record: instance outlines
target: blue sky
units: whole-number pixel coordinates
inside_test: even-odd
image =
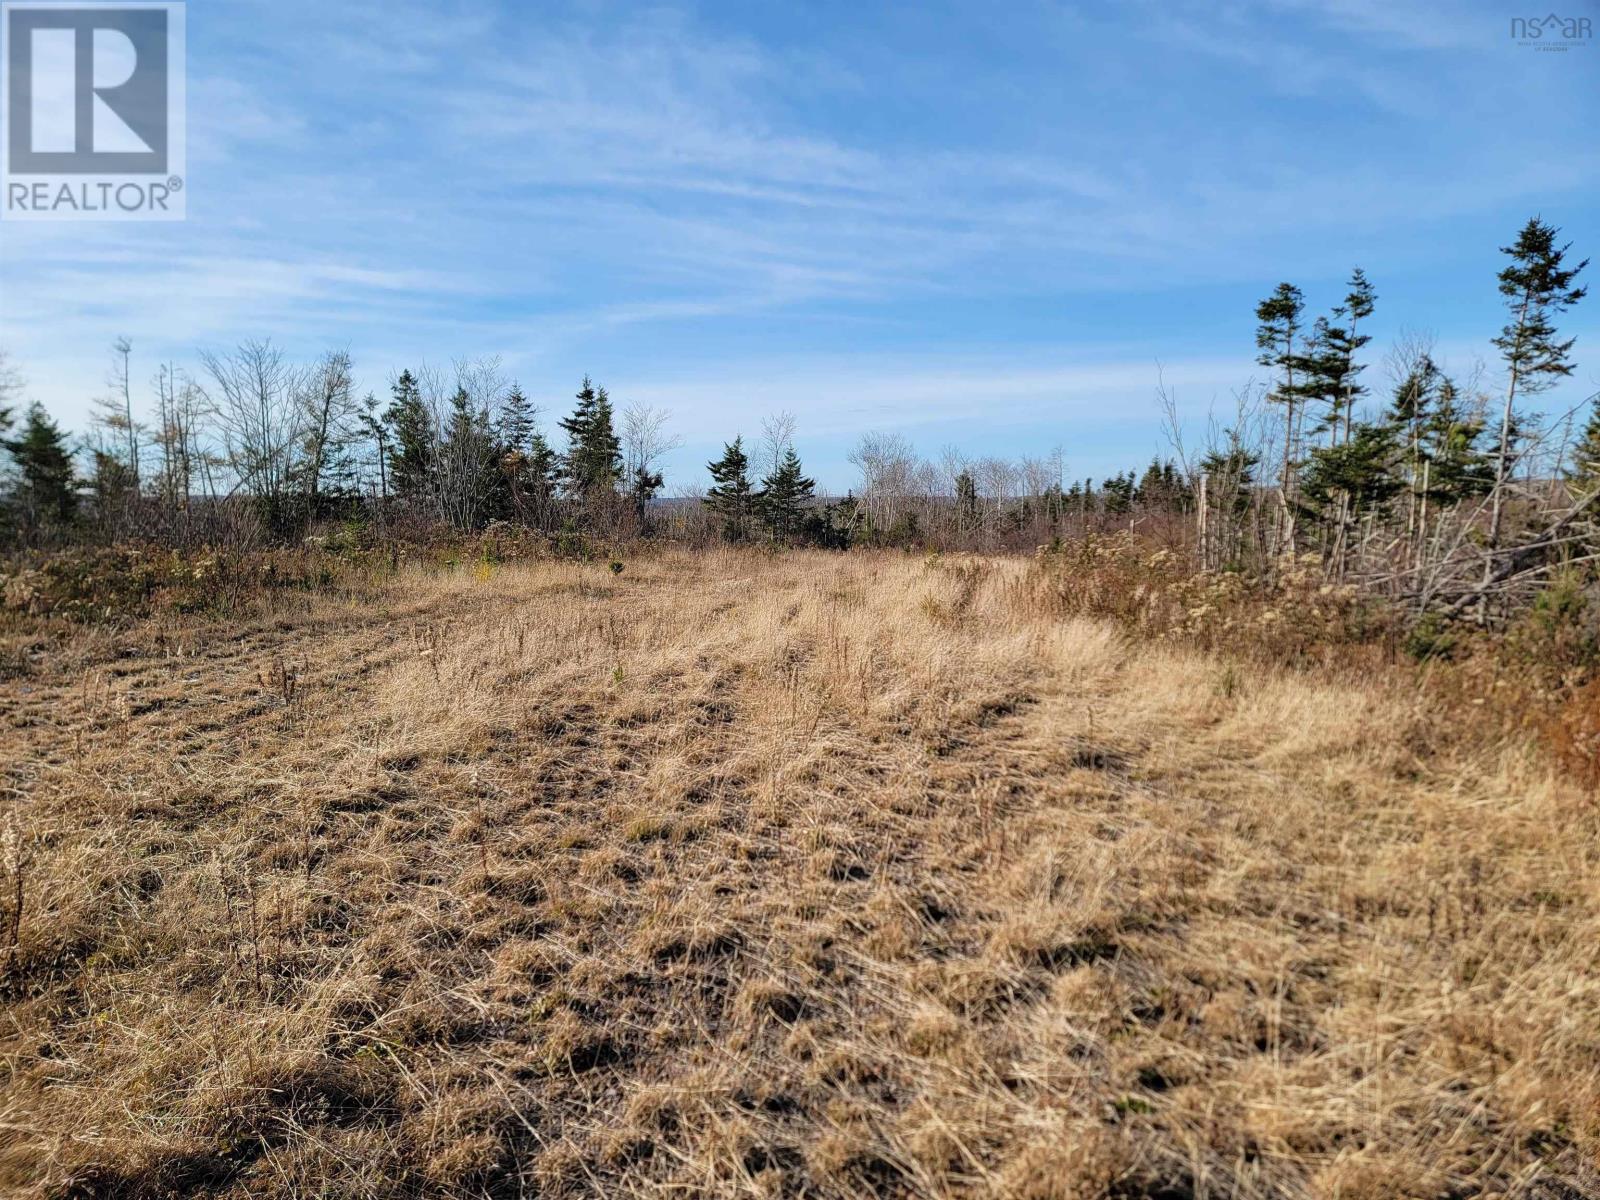
[[[1505,4],[1282,0],[971,4],[470,4],[439,0],[208,0],[190,5],[188,222],[0,225],[0,336],[41,400],[76,428],[105,389],[111,340],[131,336],[138,384],[165,359],[196,368],[196,351],[267,335],[300,357],[348,347],[363,388],[381,392],[401,366],[495,353],[554,421],[587,371],[619,400],[667,405],[684,446],[669,462],[669,488],[697,482],[722,437],[756,434],[766,412],[794,410],[802,453],[825,484],[848,485],[847,447],[866,429],[898,430],[930,456],[952,442],[975,454],[1039,454],[1059,444],[1075,478],[1141,463],[1162,448],[1154,399],[1157,360],[1191,421],[1253,376],[1253,304],[1283,278],[1298,283],[1318,310],[1337,302],[1350,267],[1361,264],[1380,292],[1369,379],[1381,382],[1384,345],[1405,328],[1432,332],[1448,365],[1464,373],[1481,357],[1493,386],[1499,247],[1535,212],[1600,260],[1600,43],[1547,54],[1514,43]],[[1565,322],[1579,336],[1577,376],[1541,404],[1552,411],[1600,388],[1600,293]],[[1563,1],[1600,26],[1597,0]]]

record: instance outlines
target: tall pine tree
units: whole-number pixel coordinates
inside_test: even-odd
[[[1304,380],[1296,371],[1304,359],[1298,343],[1304,306],[1302,291],[1292,284],[1283,282],[1256,308],[1258,363],[1281,371],[1281,377],[1268,397],[1285,408],[1285,427],[1280,482],[1282,506],[1286,528],[1281,531],[1286,543],[1293,543],[1293,523],[1290,514],[1293,502],[1294,465],[1298,456],[1300,408]]]
[[[793,446],[789,446],[781,459],[763,481],[758,506],[759,514],[774,540],[789,541],[801,530],[806,508],[814,496],[815,482],[803,474],[801,462]]]
[[[406,500],[417,501],[431,494],[434,450],[434,439],[432,422],[416,379],[409,370],[405,370],[391,387],[392,400],[383,417],[391,431],[388,448],[388,486],[395,495]]]
[[[1571,244],[1556,245],[1559,230],[1535,217],[1524,226],[1514,244],[1501,250],[1513,260],[1499,273],[1499,291],[1505,298],[1512,318],[1495,341],[1508,368],[1508,382],[1495,461],[1495,488],[1492,501],[1488,545],[1491,552],[1499,547],[1504,508],[1505,483],[1511,473],[1517,397],[1543,391],[1574,370],[1568,356],[1576,339],[1558,340],[1553,317],[1581,301],[1587,289],[1573,286],[1575,278],[1588,264],[1587,258],[1570,269],[1563,264]],[[1485,580],[1491,578],[1495,565],[1492,553],[1485,565]]]
[[[1356,361],[1356,356],[1371,340],[1370,335],[1360,332],[1362,323],[1375,312],[1376,293],[1360,267],[1353,269],[1348,285],[1349,290],[1342,304],[1335,308],[1324,344],[1327,356],[1326,377],[1333,389],[1331,421],[1336,435],[1341,417],[1343,422],[1343,441],[1351,438],[1355,405],[1365,390],[1357,379],[1365,367]]]
[[[65,435],[39,403],[29,406],[19,436],[4,443],[16,465],[20,479],[15,498],[24,526],[34,531],[71,524],[76,514],[75,471]]]
[[[586,375],[576,397],[577,404],[572,415],[559,423],[569,438],[568,449],[561,462],[561,481],[571,497],[592,506],[613,494],[623,472],[620,441],[615,431],[612,405],[604,388],[596,388]]]
[[[1453,380],[1443,379],[1425,430],[1426,500],[1430,506],[1452,506],[1488,493],[1495,483],[1495,463],[1493,454],[1480,445],[1485,429],[1483,420],[1466,411]]]
[[[758,496],[749,478],[749,461],[742,445],[742,437],[737,437],[733,443],[726,444],[722,458],[707,464],[714,483],[703,498],[703,503],[722,519],[724,539],[734,542],[744,541],[748,536]]]
[[[1300,353],[1291,354],[1289,366],[1299,375],[1299,382],[1291,385],[1296,398],[1306,405],[1319,404],[1323,412],[1315,431],[1328,434],[1327,443],[1331,447],[1350,437],[1355,405],[1365,390],[1358,381],[1365,366],[1357,361],[1359,351],[1370,342],[1370,335],[1360,332],[1362,322],[1374,313],[1376,295],[1361,269],[1355,268],[1348,285],[1350,289],[1342,303],[1334,308],[1330,317],[1318,317]]]
[[[502,441],[508,450],[525,455],[530,451],[532,439],[536,431],[537,410],[515,382],[503,403],[500,418],[500,432]]]
[[[498,468],[502,450],[487,408],[475,405],[465,386],[459,387],[452,398],[448,422],[435,459],[436,484],[442,516],[460,529],[473,529],[503,512],[505,478]]]
[[[964,529],[976,529],[979,523],[980,511],[975,477],[970,469],[964,467],[956,476],[954,482],[957,520],[960,527]],[[1075,498],[1079,493],[1079,485],[1075,483],[1072,488]]]

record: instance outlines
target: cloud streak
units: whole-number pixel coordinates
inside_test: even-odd
[[[1592,231],[1600,160],[1588,132],[1600,106],[1577,72],[1506,47],[1497,10],[1277,0],[1218,7],[1185,1],[1103,13],[1024,5],[1003,28],[951,4],[888,20],[888,28],[804,26],[770,12],[722,22],[680,11],[589,4],[525,7],[446,3],[269,4],[246,0],[191,22],[191,221],[181,226],[27,226],[0,230],[0,341],[26,362],[40,398],[79,422],[103,374],[103,346],[127,332],[151,363],[248,336],[272,336],[300,353],[348,345],[376,388],[409,357],[500,352],[515,371],[543,382],[590,369],[716,423],[706,364],[736,364],[751,391],[812,411],[818,430],[854,428],[862,406],[850,373],[867,363],[896,420],[983,404],[980,380],[917,365],[1016,337],[997,369],[1024,408],[1071,380],[1020,364],[1093,358],[1132,363],[1187,352],[1191,329],[1219,326],[1207,305],[1224,297],[1235,314],[1226,348],[1248,349],[1248,295],[1283,277],[1336,280],[1358,258],[1372,272],[1439,273],[1445,304],[1412,318],[1452,327],[1485,317],[1451,307],[1461,261],[1450,247],[1469,238],[1491,249],[1532,206],[1577,212],[1579,235]],[[1107,330],[1094,306],[1137,313],[1137,329]],[[1090,406],[1071,417],[1116,431],[1122,424]],[[1526,139],[1529,109],[1544,117],[1536,147]]]

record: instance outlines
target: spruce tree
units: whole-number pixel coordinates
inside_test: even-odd
[[[1517,397],[1543,391],[1574,370],[1568,356],[1576,339],[1558,340],[1553,317],[1581,301],[1587,289],[1573,286],[1575,278],[1588,264],[1587,258],[1571,268],[1563,266],[1571,243],[1557,246],[1558,229],[1535,217],[1522,228],[1515,244],[1501,249],[1513,260],[1499,274],[1499,289],[1513,318],[1494,341],[1508,367],[1508,383],[1495,462],[1495,482],[1488,539],[1490,552],[1498,548],[1503,517],[1505,483],[1511,471]],[[1494,560],[1492,552],[1485,567],[1485,579],[1492,577]]]
[[[1401,453],[1397,443],[1395,426],[1387,423],[1356,422],[1347,441],[1311,450],[1302,492],[1307,502],[1327,508],[1343,505],[1341,523],[1382,506],[1403,486],[1392,470]]]
[[[1171,461],[1164,462],[1158,458],[1153,459],[1138,482],[1135,494],[1138,503],[1146,508],[1176,512],[1184,510],[1188,504],[1187,488]]]
[[[102,528],[115,532],[138,495],[139,482],[132,470],[120,456],[102,449],[94,449],[91,455],[91,473],[88,482],[93,494],[93,506]]]
[[[1104,511],[1108,514],[1124,515],[1131,510],[1135,496],[1136,484],[1134,474],[1130,471],[1125,474],[1119,474],[1103,481],[1101,490],[1104,498]]]
[[[629,497],[633,505],[639,530],[644,532],[649,508],[664,483],[664,475],[643,465],[635,466],[633,474],[629,482]]]
[[[1292,503],[1293,487],[1293,465],[1296,459],[1299,437],[1298,413],[1304,379],[1296,375],[1302,360],[1297,349],[1304,304],[1302,291],[1291,283],[1283,282],[1256,308],[1258,361],[1261,365],[1275,368],[1282,372],[1282,377],[1269,394],[1269,399],[1285,407],[1285,431],[1280,482],[1281,491],[1286,513]],[[1286,540],[1292,540],[1292,519],[1284,533]]]
[[[1422,354],[1396,387],[1391,404],[1384,418],[1391,427],[1400,446],[1405,484],[1409,491],[1408,533],[1416,533],[1423,497],[1428,449],[1426,436],[1435,411],[1434,406],[1443,378],[1430,355]]]
[[[758,506],[760,516],[775,540],[789,540],[800,530],[808,502],[814,497],[815,481],[804,476],[801,463],[794,448],[790,445],[782,458],[763,481]]]
[[[29,406],[19,436],[4,443],[18,468],[19,484],[15,497],[27,525],[33,529],[70,524],[76,514],[75,471],[65,435],[39,403]]]
[[[542,432],[536,431],[531,435],[527,457],[529,477],[536,489],[546,496],[553,496],[556,485],[559,468],[559,457]]]
[[[1431,356],[1423,355],[1396,388],[1387,419],[1404,433],[1406,443],[1414,455],[1420,454],[1423,432],[1433,411],[1433,405],[1443,378]]]
[[[547,530],[553,527],[560,465],[559,457],[542,432],[536,429],[531,434],[517,473],[519,491],[518,500],[538,528]]]
[[[749,460],[742,446],[742,437],[737,437],[733,443],[726,444],[722,458],[707,464],[714,483],[703,499],[703,503],[722,518],[724,539],[738,543],[747,537],[758,495],[748,476]]]
[[[531,448],[531,442],[536,430],[537,409],[528,399],[515,382],[503,403],[500,421],[500,437],[508,450],[525,455]]]
[[[1200,473],[1208,479],[1213,498],[1210,502],[1215,505],[1220,503],[1235,515],[1242,515],[1249,509],[1251,493],[1256,481],[1256,470],[1260,462],[1259,456],[1245,449],[1241,439],[1231,430],[1227,430],[1228,445],[1226,450],[1218,449],[1209,451],[1200,461]],[[1219,501],[1215,497],[1226,497],[1225,501]]]
[[[1256,486],[1256,471],[1260,464],[1259,455],[1248,450],[1243,437],[1234,429],[1223,430],[1224,443],[1205,454],[1198,465],[1204,504],[1203,520],[1202,561],[1206,567],[1234,567],[1240,565],[1246,543],[1244,528]]]
[[[392,386],[392,400],[383,417],[390,428],[388,478],[389,488],[402,499],[415,500],[430,494],[432,487],[434,440],[431,420],[415,377],[406,369]]]
[[[475,406],[466,387],[459,387],[451,400],[450,416],[436,458],[437,488],[444,517],[458,528],[473,529],[505,511],[504,476],[497,468],[502,456],[500,444],[487,409]]]
[[[23,387],[22,377],[10,361],[10,357],[4,348],[0,346],[0,438],[8,431],[13,423],[14,413],[10,403],[12,397],[20,393]]]
[[[577,404],[572,415],[559,423],[570,439],[568,449],[562,460],[560,472],[563,484],[574,499],[591,503],[614,490],[623,473],[620,441],[615,432],[612,405],[604,388],[596,388],[586,375],[576,396]]]
[[[1429,505],[1449,507],[1488,493],[1495,484],[1495,463],[1493,455],[1479,445],[1485,430],[1483,421],[1462,411],[1456,384],[1445,378],[1440,385],[1423,433],[1423,459],[1426,465],[1426,487],[1422,495]]]
[[[1574,449],[1573,463],[1565,472],[1575,498],[1587,498],[1600,489],[1600,398],[1596,398],[1582,436]]]
[[[388,475],[387,432],[382,415],[379,411],[379,401],[374,394],[370,393],[364,398],[358,420],[359,428],[364,435],[372,440],[374,447],[374,462],[377,468],[379,477],[379,500],[387,500],[389,492]]]
[[[960,527],[964,529],[975,529],[979,524],[979,503],[975,478],[970,470],[963,468],[957,475],[954,482],[957,517]],[[1074,482],[1072,494],[1076,497],[1079,493],[1079,485]]]
[[[1058,480],[1046,488],[1041,498],[1044,514],[1052,527],[1057,526],[1067,513],[1067,498]]]
[[[1335,308],[1324,343],[1327,359],[1325,377],[1333,390],[1331,422],[1337,435],[1339,419],[1343,420],[1343,441],[1351,437],[1354,407],[1365,390],[1357,380],[1365,366],[1356,362],[1357,353],[1370,342],[1370,335],[1360,332],[1361,324],[1375,312],[1376,293],[1362,270],[1356,267],[1348,283],[1349,291],[1341,305]]]
[[[1357,362],[1356,355],[1371,339],[1360,331],[1361,322],[1374,312],[1375,292],[1359,267],[1351,275],[1348,294],[1328,318],[1318,317],[1302,354],[1295,356],[1301,380],[1295,389],[1304,406],[1319,405],[1322,414],[1314,432],[1327,435],[1326,445],[1312,452],[1307,471],[1305,503],[1294,506],[1321,518],[1325,534],[1336,529],[1335,540],[1342,549],[1348,524],[1362,501],[1342,483],[1362,481],[1369,485],[1378,434],[1371,428],[1362,434],[1363,446],[1348,453],[1340,452],[1352,442],[1354,407],[1365,390],[1358,381],[1365,365]],[[1385,462],[1382,472],[1387,475],[1392,465]]]
[[[536,424],[538,409],[514,383],[503,403],[498,426],[503,477],[509,503],[520,519],[541,528],[549,527],[551,521],[558,468],[557,456]]]

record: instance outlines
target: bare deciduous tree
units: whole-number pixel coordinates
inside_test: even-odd
[[[861,500],[872,520],[881,528],[889,528],[894,524],[911,492],[911,483],[917,460],[912,446],[902,435],[895,433],[870,432],[863,435],[847,459],[859,470],[861,477]]]
[[[662,457],[682,444],[680,438],[666,431],[671,415],[669,410],[640,403],[631,403],[621,413],[620,431],[626,474],[630,481],[639,470],[653,472]]]
[[[644,528],[650,502],[665,481],[657,468],[663,456],[681,445],[681,439],[666,430],[670,415],[668,410],[636,402],[628,405],[621,414],[620,435],[625,469],[624,484],[633,500],[635,520]]]
[[[797,421],[793,413],[783,410],[764,418],[757,461],[753,464],[757,478],[766,478],[775,473],[788,451],[794,444]]]
[[[228,352],[203,351],[200,359],[216,390],[213,402],[235,490],[254,494],[276,508],[289,496],[304,436],[304,410],[300,400],[304,385],[303,375],[270,340],[249,340]]]
[[[298,399],[303,437],[302,457],[303,491],[308,513],[316,514],[325,472],[331,457],[344,446],[352,435],[359,407],[353,395],[352,361],[348,351],[338,350],[326,353],[316,366],[302,376]]]
[[[95,401],[95,423],[121,445],[115,454],[127,468],[133,487],[137,490],[140,474],[139,425],[133,413],[130,378],[132,342],[128,337],[119,337],[112,344],[112,359],[107,378],[108,394]]]

